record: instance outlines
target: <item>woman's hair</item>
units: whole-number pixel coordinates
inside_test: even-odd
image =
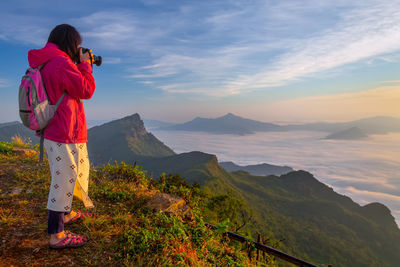
[[[74,61],[79,61],[79,50],[78,46],[80,45],[82,41],[81,37],[79,33],[73,26],[66,24],[62,24],[55,27],[51,32],[47,41],[58,45],[59,49],[63,51],[68,54],[70,58]]]

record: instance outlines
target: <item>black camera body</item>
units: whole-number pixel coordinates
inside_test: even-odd
[[[96,64],[94,65],[99,66],[102,64],[102,58],[101,56],[97,56],[91,53],[91,50],[87,48],[81,47],[82,53],[83,54],[84,54],[88,52],[91,58],[92,64]]]

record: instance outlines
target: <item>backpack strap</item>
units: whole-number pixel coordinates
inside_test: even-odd
[[[40,136],[40,149],[39,162],[43,162],[44,146],[44,130],[46,129],[43,129],[38,132],[38,133]],[[57,111],[58,107],[65,96],[66,95],[66,91],[64,91],[64,92],[55,105],[55,112]]]
[[[58,107],[63,99],[67,92],[65,90],[64,92],[55,105],[55,112],[58,108]]]
[[[39,70],[40,72],[45,65],[46,65],[47,61],[46,62],[39,66]]]

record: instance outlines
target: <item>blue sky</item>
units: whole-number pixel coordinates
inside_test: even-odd
[[[172,0],[128,1],[58,1],[36,1],[15,0],[0,2],[0,122],[18,120],[17,105],[17,93],[20,80],[27,66],[27,51],[44,46],[51,29],[62,23],[68,23],[76,27],[83,37],[83,46],[92,48],[96,54],[103,56],[103,66],[93,69],[97,86],[94,98],[84,102],[88,119],[97,120],[117,118],[137,112],[145,118],[176,122],[189,120],[196,116],[215,117],[231,112],[242,116],[260,120],[277,122],[328,121],[341,121],[379,115],[400,116],[400,71],[400,2],[383,0],[343,1],[318,0],[246,1],[176,1]]]

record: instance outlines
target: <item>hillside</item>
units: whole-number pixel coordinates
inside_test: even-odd
[[[159,177],[162,173],[173,174],[179,174],[184,177],[190,183],[195,183],[204,184],[208,181],[213,180],[221,175],[221,171],[226,171],[218,164],[216,156],[201,152],[195,151],[193,152],[183,153],[176,155],[165,157],[154,158],[143,160],[137,162],[147,170],[152,173],[154,177]]]
[[[368,136],[364,131],[357,127],[352,127],[352,128],[337,132],[336,132],[325,137],[324,139],[333,140],[358,140],[368,138]]]
[[[232,162],[219,162],[220,165],[226,170],[230,172],[243,171],[244,171],[256,176],[257,176],[280,175],[288,173],[292,171],[294,170],[290,167],[286,166],[280,166],[263,163],[263,164],[252,165],[242,166],[236,164]]]
[[[97,155],[91,151],[91,159],[106,162],[110,159],[115,160],[124,160],[131,163],[135,162],[143,166],[150,176],[157,178],[163,173],[180,174],[190,183],[195,182],[201,184],[204,191],[217,201],[223,201],[231,198],[220,194],[231,194],[240,199],[227,204],[230,207],[247,207],[234,212],[225,212],[219,203],[216,207],[223,213],[217,216],[204,213],[209,222],[216,224],[228,218],[248,215],[248,223],[241,229],[242,233],[254,236],[258,232],[267,237],[268,242],[295,256],[319,264],[332,264],[336,266],[395,266],[400,260],[400,232],[388,208],[378,203],[372,203],[362,207],[347,197],[334,192],[331,188],[318,181],[309,173],[302,171],[291,172],[281,176],[255,176],[243,171],[231,173],[218,164],[217,156],[199,152],[193,152],[176,155],[160,141],[146,131],[138,115],[133,115],[128,117],[93,128],[98,130],[88,139],[90,145],[92,136],[96,137],[92,145],[96,144]],[[118,142],[114,149],[111,142]]]
[[[23,138],[24,139],[30,139],[33,143],[37,143],[39,142],[39,138],[35,136],[35,132],[29,129],[22,124],[22,123],[15,121],[16,122],[1,123],[0,126],[0,141],[4,141],[8,142],[11,141],[11,137],[15,136],[19,136]]]
[[[229,178],[228,183],[240,193],[257,215],[258,230],[267,232],[278,240],[283,239],[283,249],[299,257],[309,259],[316,263],[330,263],[334,266],[396,266],[400,259],[400,231],[388,208],[381,204],[370,204],[363,207],[355,203],[349,198],[336,193],[330,188],[316,180],[311,174],[299,170],[280,177],[271,176],[267,179],[263,177],[250,176],[246,173],[237,173]]]
[[[1,237],[0,248],[0,266],[7,266],[178,266],[226,266],[230,265],[243,266],[253,266],[267,262],[268,266],[276,266],[273,259],[268,257],[262,259],[257,263],[256,259],[248,260],[246,248],[205,227],[204,220],[198,207],[201,200],[195,188],[168,179],[162,183],[149,179],[139,166],[134,167],[123,164],[106,166],[91,171],[90,178],[89,193],[96,206],[94,218],[85,218],[82,223],[66,226],[66,230],[90,236],[90,240],[86,246],[77,249],[53,250],[48,249],[47,214],[46,204],[50,182],[48,164],[37,164],[37,155],[16,154],[16,144],[0,143],[0,233]],[[74,208],[82,209],[81,205],[75,200]]]
[[[395,251],[400,251],[400,232],[390,211],[386,206],[376,203],[372,203],[363,207],[344,196],[337,193],[331,188],[320,182],[309,173],[302,171],[291,172],[281,176],[253,176],[246,172],[241,171],[233,173],[229,173],[219,165],[215,156],[197,152],[181,155],[182,159],[187,155],[191,160],[185,161],[172,160],[174,156],[164,165],[167,173],[181,173],[188,181],[201,183],[206,190],[216,195],[232,190],[236,195],[245,200],[246,206],[253,210],[254,220],[253,224],[245,227],[242,231],[248,231],[254,235],[257,231],[273,239],[283,240],[280,244],[281,249],[291,254],[318,264],[330,263],[334,266],[395,266],[400,260],[400,255]]]
[[[175,153],[145,129],[143,122],[138,114],[134,114],[123,118],[106,123],[102,125],[93,127],[88,130],[88,150],[91,161],[95,164],[102,164],[115,161],[125,161],[132,162],[143,158],[152,157],[160,157],[174,155]]]

